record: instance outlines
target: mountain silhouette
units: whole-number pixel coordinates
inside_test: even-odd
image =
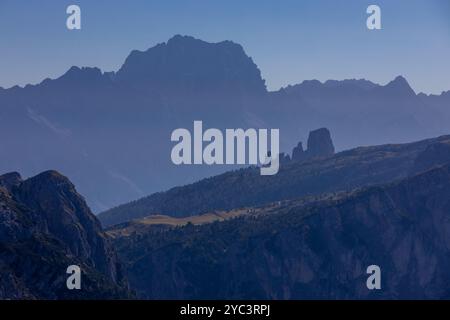
[[[174,166],[170,160],[171,143],[170,134],[176,128],[191,128],[194,120],[202,120],[206,128],[280,128],[281,151],[290,151],[300,140],[305,141],[309,131],[326,126],[333,134],[336,150],[340,151],[361,145],[408,142],[449,133],[450,114],[447,95],[435,96],[415,94],[404,78],[399,77],[386,85],[379,85],[364,79],[320,82],[316,80],[307,81],[272,92],[268,91],[257,66],[240,45],[229,41],[210,43],[191,37],[178,35],[145,51],[132,51],[117,72],[104,72],[97,68],[72,67],[58,79],[46,79],[39,84],[0,90],[0,135],[4,138],[0,147],[0,172],[18,171],[27,177],[53,168],[63,172],[76,184],[92,209],[98,212],[143,196],[237,168],[226,166]]]
[[[102,230],[99,222],[89,209],[84,200],[76,191],[74,186],[67,178],[55,171],[47,171],[24,181],[19,174],[15,172],[0,176],[0,273],[0,299],[99,299],[126,298],[130,296],[122,267],[108,237]],[[78,265],[82,271],[82,290],[68,290],[66,284],[67,275],[65,270],[72,265]]]
[[[266,92],[266,87],[259,71],[255,64],[245,53],[241,46],[230,41],[226,41],[214,44],[206,42],[187,36],[176,35],[167,42],[158,45],[144,52],[134,51],[130,54],[116,75],[117,81],[146,87],[159,92],[188,92],[192,93],[221,91],[229,93],[260,94]]]

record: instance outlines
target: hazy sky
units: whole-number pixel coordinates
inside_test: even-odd
[[[61,75],[71,66],[96,66],[105,71],[117,70],[132,49],[144,50],[177,34],[190,35],[211,42],[230,40],[241,44],[259,67],[270,89],[274,90],[286,85],[298,83],[306,79],[318,79],[322,81],[329,79],[364,78],[383,84],[400,74],[406,77],[416,92],[437,93],[450,88],[450,0],[348,0],[344,1],[318,0],[181,0],[177,1],[165,0],[156,1],[148,0],[83,0],[79,1],[51,0],[0,0],[0,86],[5,87],[39,82],[47,77],[53,78]],[[82,10],[82,31],[69,31],[66,27],[66,7],[71,4],[78,4]],[[370,31],[366,28],[366,9],[369,4],[378,4],[382,11],[382,30]]]

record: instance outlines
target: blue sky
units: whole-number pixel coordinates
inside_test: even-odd
[[[242,44],[246,51],[260,68],[269,88],[273,90],[308,79],[318,79],[322,81],[329,79],[364,78],[383,84],[400,74],[406,77],[416,92],[437,93],[450,89],[450,0],[349,0],[343,1],[333,0],[165,0],[156,1],[148,0],[82,0],[78,1],[54,0],[0,0],[0,87],[10,87],[17,84],[37,83],[47,77],[53,78],[61,75],[71,66],[96,66],[105,71],[117,70],[132,49],[144,50],[177,34],[190,35],[211,42],[230,40]],[[66,29],[66,6],[77,3],[82,9],[82,31],[70,31]],[[382,11],[382,30],[370,31],[366,28],[366,9],[369,4],[378,4]]]

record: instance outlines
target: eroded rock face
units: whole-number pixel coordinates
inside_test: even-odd
[[[99,223],[73,185],[67,178],[54,171],[49,171],[24,181],[17,172],[0,176],[0,270],[2,277],[0,284],[0,298],[12,299],[33,298],[53,299],[64,298],[116,298],[128,296],[127,284],[122,274],[121,267],[110,241],[102,231]],[[82,273],[82,290],[69,291],[66,286],[66,268],[74,264],[80,266]]]
[[[292,156],[292,160],[297,162],[305,160],[306,154],[303,148],[302,142],[299,142],[297,146],[293,149]]]
[[[120,254],[127,259],[130,282],[143,298],[186,299],[421,299],[449,299],[450,240],[450,165],[433,169],[393,184],[377,187],[372,187],[329,197],[306,205],[300,201],[290,201],[261,208],[258,214],[218,223],[164,230],[150,230],[137,236],[116,238]],[[367,290],[367,267],[374,264],[381,268],[381,290]]]
[[[129,55],[124,64],[117,73],[118,82],[137,83],[144,83],[161,92],[177,90],[183,92],[187,90],[207,91],[242,92],[253,94],[264,94],[266,90],[265,83],[257,66],[246,54],[241,46],[230,41],[225,41],[218,43],[210,43],[187,36],[176,35],[166,43],[162,43],[144,52],[135,50]]]
[[[331,136],[330,131],[326,128],[321,128],[316,130],[310,131],[307,144],[307,150],[303,150],[302,142],[299,142],[297,146],[293,149],[292,156],[292,161],[298,162],[302,162],[308,160],[316,158],[327,157],[331,156],[335,154],[335,150]]]
[[[22,181],[20,174],[16,172],[11,172],[13,173],[10,173],[0,176],[0,187],[4,187],[4,188],[9,191],[13,188],[12,187],[19,185]]]
[[[310,158],[315,157],[319,157],[330,156],[334,154],[335,150],[331,137],[330,131],[326,128],[321,128],[310,132],[308,140],[307,149],[308,157]]]

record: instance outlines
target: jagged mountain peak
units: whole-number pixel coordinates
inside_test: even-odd
[[[100,232],[101,228],[98,221],[91,212],[83,197],[79,195],[71,181],[65,176],[54,170],[50,170],[28,179],[24,181],[20,184],[20,188],[16,192],[16,197],[23,203],[31,208],[39,208],[38,213],[46,222],[50,230],[70,245],[72,238],[76,238],[85,232],[91,234]],[[70,224],[78,224],[82,226],[85,231],[71,229]],[[83,249],[75,248],[74,252],[81,254],[87,255],[89,250],[85,250],[83,246]]]
[[[324,86],[331,87],[337,87],[348,86],[357,87],[362,89],[366,89],[368,90],[378,86],[378,85],[368,80],[364,79],[345,79],[343,80],[328,80],[324,82]]]
[[[16,183],[15,187],[10,189],[0,188],[0,242],[5,249],[0,255],[3,271],[10,273],[12,283],[5,283],[0,278],[0,298],[6,296],[20,298],[24,293],[16,285],[18,278],[31,297],[48,299],[76,297],[113,297],[119,295],[127,296],[126,282],[124,278],[114,250],[109,240],[102,230],[98,221],[68,178],[55,171],[47,171],[22,182],[18,173],[11,173],[0,177],[0,187],[6,181]],[[80,266],[86,279],[83,291],[77,292],[69,292],[65,285],[66,274],[64,269],[73,264]],[[40,288],[49,288],[45,292]]]
[[[166,42],[166,45],[170,46],[183,45],[181,44],[201,45],[214,45],[214,43],[210,43],[206,41],[199,39],[189,35],[186,35],[176,34]]]
[[[175,35],[166,43],[161,43],[145,51],[134,50],[127,58],[121,69],[117,72],[117,79],[124,82],[145,84],[163,90],[183,90],[192,89],[206,92],[214,89],[239,91],[253,93],[260,93],[266,90],[265,83],[258,68],[251,58],[247,56],[241,45],[236,44],[230,41],[224,41],[217,43],[211,43],[188,36]]]
[[[35,185],[37,184],[41,185],[45,185],[48,187],[54,187],[59,189],[63,188],[68,189],[75,190],[75,188],[68,178],[57,171],[53,170],[48,170],[37,175],[24,181],[23,184]]]
[[[396,76],[390,83],[395,83],[400,84],[407,85],[409,86],[408,82],[404,76],[400,75]]]
[[[388,89],[392,92],[402,93],[406,93],[414,95],[416,94],[409,84],[407,80],[403,76],[399,75],[393,80],[384,86],[384,89]]]
[[[323,85],[324,84],[320,81],[316,79],[311,79],[313,80],[305,80],[300,84],[298,85],[300,86],[308,88],[315,87],[319,87]]]
[[[95,67],[84,67],[72,66],[68,71],[59,78],[58,77],[59,80],[72,81],[86,81],[98,79],[102,77],[103,75],[102,71],[99,68]]]
[[[187,50],[191,49],[195,50],[201,48],[207,49],[222,50],[228,50],[233,53],[237,55],[247,56],[243,47],[239,44],[229,40],[226,40],[218,42],[210,42],[199,39],[192,36],[187,35],[183,35],[177,34],[171,38],[165,43],[157,45],[163,47],[165,46],[171,49],[180,50]],[[154,48],[151,48],[146,51],[152,50]]]
[[[192,36],[186,35],[177,34],[168,40],[167,44],[172,44],[181,42],[186,41],[190,42],[191,41],[199,41],[204,42],[203,40],[197,39]]]
[[[355,79],[333,80],[332,79],[322,82],[316,79],[310,80],[305,80],[300,83],[295,85],[290,85],[283,89],[288,92],[294,92],[298,91],[307,92],[315,92],[317,91],[322,92],[323,89],[333,89],[337,88],[340,89],[344,88],[370,90],[374,89],[387,91],[385,90],[387,89],[393,92],[402,93],[410,93],[415,95],[414,91],[411,87],[408,82],[404,77],[400,75],[385,85],[383,86],[368,80],[364,79]]]
[[[0,182],[7,181],[20,181],[22,180],[21,175],[17,172],[12,172],[8,173],[5,174],[1,175],[0,176]]]
[[[0,176],[0,187],[3,187],[10,191],[12,187],[19,185],[22,181],[22,179],[21,175],[17,172],[12,172]]]
[[[288,93],[295,93],[316,94],[321,95],[325,93],[330,93],[346,94],[349,92],[360,92],[362,91],[367,92],[375,88],[381,87],[381,86],[369,80],[363,79],[352,79],[336,80],[330,79],[323,82],[316,79],[311,80],[305,80],[298,84],[294,85],[289,85],[286,87],[281,89],[280,91],[284,91]]]

